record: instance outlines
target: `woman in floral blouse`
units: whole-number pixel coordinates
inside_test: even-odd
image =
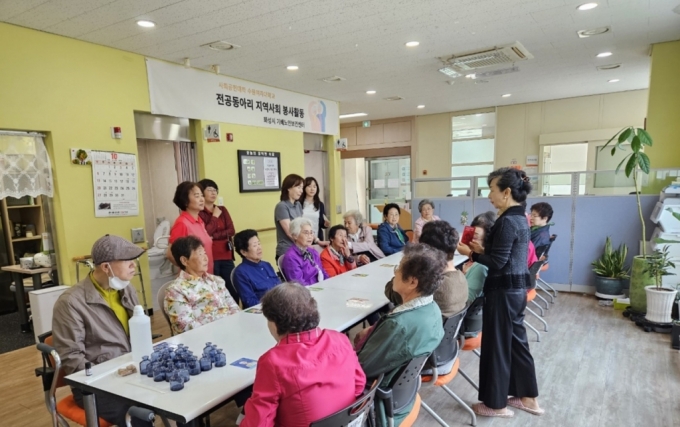
[[[239,307],[226,289],[224,280],[220,277],[208,274],[208,257],[201,240],[193,236],[187,236],[176,240],[171,247],[172,254],[177,264],[182,270],[178,278],[168,287],[166,291],[164,308],[169,317],[173,332],[177,334],[193,329],[239,311]]]

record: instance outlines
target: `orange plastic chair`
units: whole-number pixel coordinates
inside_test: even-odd
[[[82,426],[86,426],[86,419],[85,410],[77,405],[72,394],[56,403],[56,414],[52,414],[52,410],[48,405],[48,409],[53,417],[53,422],[57,423],[57,417],[64,417]],[[60,370],[54,374],[57,374],[56,389],[67,385],[63,379],[65,375],[64,370]],[[46,395],[46,403],[51,401],[56,398],[52,394],[52,389],[43,381]],[[52,333],[44,338],[44,344],[52,347],[53,341]],[[100,427],[110,427],[114,424],[112,424],[99,417],[99,423]],[[54,358],[49,354],[49,366],[52,368],[56,366]],[[39,367],[35,374],[38,375]],[[45,357],[45,351],[42,356]]]
[[[414,405],[411,411],[403,421],[400,425],[400,427],[411,427],[414,423],[418,416],[421,405],[421,397],[417,393],[414,404]]]
[[[414,231],[412,230],[405,230],[405,233],[408,238],[409,243],[410,242],[413,242],[414,236]]]

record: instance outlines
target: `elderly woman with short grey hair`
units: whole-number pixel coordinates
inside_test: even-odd
[[[424,199],[419,202],[418,207],[421,217],[415,221],[414,232],[414,242],[418,244],[422,232],[423,226],[427,223],[433,221],[437,221],[441,219],[438,216],[434,215],[434,204],[430,199]]]
[[[357,260],[357,265],[364,265],[374,261],[385,257],[385,255],[375,242],[373,236],[370,226],[364,224],[364,219],[360,211],[356,210],[350,210],[343,215],[344,225],[348,231],[348,245],[352,254]]]
[[[324,280],[329,277],[327,273],[322,266],[319,253],[312,246],[315,236],[312,227],[312,223],[309,219],[302,217],[294,219],[290,224],[290,233],[294,241],[294,245],[289,248],[285,253],[280,263],[282,271],[286,279],[290,281],[296,281],[306,286],[314,284]]]

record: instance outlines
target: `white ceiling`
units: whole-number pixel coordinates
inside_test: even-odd
[[[590,11],[576,11],[576,6],[588,0],[20,0],[0,0],[0,21],[23,26],[175,62],[189,56],[192,66],[203,68],[219,63],[223,74],[339,101],[341,113],[366,112],[365,120],[451,111],[648,88],[650,44],[680,39],[680,14],[673,12],[680,0],[597,0],[600,6]],[[520,41],[536,59],[520,63],[521,72],[489,78],[487,84],[475,84],[468,79],[450,86],[445,76],[437,72],[440,64],[436,57],[515,42]],[[198,46],[217,40],[225,40],[241,46],[237,51],[217,52]],[[578,38],[575,31],[611,25],[611,33],[585,39]],[[597,71],[595,66],[620,62],[624,65],[615,71]],[[150,19],[158,25],[151,30],[136,26],[137,19]],[[319,79],[337,74],[347,79],[342,83],[325,83]],[[612,51],[615,55],[600,60],[594,56],[601,51]],[[403,43],[413,40],[421,42],[417,48],[406,48]],[[383,101],[383,97],[402,95],[403,101]],[[299,71],[286,71],[286,65],[299,65]],[[378,90],[376,95],[365,95],[368,89]],[[619,83],[606,83],[611,78],[621,79]],[[503,93],[513,93],[510,98],[500,98]],[[416,109],[417,104],[425,104],[425,109]]]

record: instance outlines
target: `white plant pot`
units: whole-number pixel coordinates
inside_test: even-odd
[[[646,319],[651,322],[660,323],[672,323],[671,312],[677,290],[657,290],[655,286],[647,286],[645,288],[647,300],[647,306]]]

